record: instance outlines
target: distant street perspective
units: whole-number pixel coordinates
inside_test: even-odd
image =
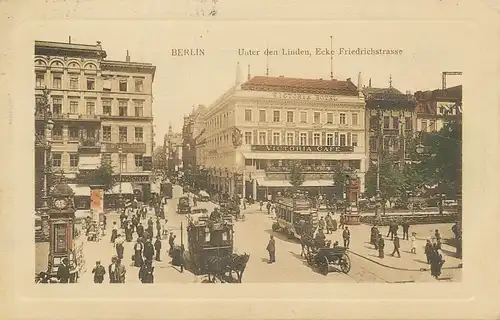
[[[238,61],[228,83],[234,82],[212,100],[189,106],[174,106],[187,109],[183,120],[154,117],[153,85],[157,69],[152,63],[134,61],[132,53],[123,49],[123,60],[109,59],[100,40],[93,44],[77,44],[69,37],[67,42],[35,41],[34,69],[36,74],[34,239],[36,244],[35,283],[93,283],[97,284],[154,283],[262,283],[266,282],[359,283],[457,282],[462,280],[462,85],[448,86],[447,77],[460,77],[461,71],[440,71],[432,76],[441,81],[441,88],[423,88],[415,92],[397,89],[392,74],[376,75],[379,86],[372,85],[372,78],[352,69],[353,78],[335,79],[332,68],[330,79],[286,76],[252,75],[250,63],[245,77]],[[156,123],[170,123],[166,132],[156,132]],[[172,126],[173,119],[183,125]]]

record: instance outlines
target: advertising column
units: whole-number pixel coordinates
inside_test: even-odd
[[[95,223],[96,229],[98,225],[103,231],[104,227],[104,186],[98,185],[92,185],[88,187],[90,187],[91,191],[90,204],[90,208],[91,216],[93,224]],[[95,231],[99,234],[98,230]]]

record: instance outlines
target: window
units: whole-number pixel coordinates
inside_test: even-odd
[[[273,132],[273,144],[276,145],[280,145],[280,134],[279,132],[275,132],[274,134]]]
[[[144,142],[143,141],[143,127],[135,127],[135,142],[140,143]]]
[[[102,101],[103,105],[103,113],[104,115],[111,116],[112,109],[111,100],[104,100]]]
[[[252,121],[252,110],[250,109],[245,109],[245,115],[244,113],[245,121],[250,122]]]
[[[333,113],[327,113],[327,124],[333,124],[333,117],[334,119]]]
[[[340,134],[340,146],[346,146],[346,135],[344,134]]]
[[[287,133],[287,145],[294,145],[294,134],[292,133]]]
[[[122,100],[120,101],[119,102],[119,116],[127,116],[127,109],[128,105],[127,101]]]
[[[313,136],[313,145],[318,146],[320,145],[320,140],[321,136],[320,133],[314,133]]]
[[[136,154],[135,156],[134,154],[135,167],[141,171],[142,171],[143,163],[143,155],[141,154]]]
[[[87,78],[87,90],[95,90],[95,79],[93,78]]]
[[[287,111],[287,123],[293,123],[294,121],[294,112],[292,111]]]
[[[346,114],[344,113],[340,113],[340,119],[339,123],[342,125],[345,125],[346,123]]]
[[[135,79],[135,91],[138,92],[143,92],[143,79]]]
[[[384,129],[388,129],[389,128],[390,118],[389,116],[384,116],[383,119],[383,123]]]
[[[78,141],[79,139],[79,132],[78,128],[74,127],[70,127],[68,128],[69,136],[69,140],[72,141]]]
[[[53,77],[53,88],[56,89],[61,89],[62,87],[62,75],[60,74],[54,74]]]
[[[397,117],[393,117],[393,129],[398,130],[399,128],[399,118]]]
[[[434,120],[430,120],[429,123],[430,130],[431,132],[435,132],[436,130],[436,124]]]
[[[266,122],[266,110],[259,110],[259,122]]]
[[[280,122],[280,111],[276,110],[274,111],[273,112],[273,122]]]
[[[102,153],[101,159],[101,163],[104,164],[106,164],[111,165],[112,161],[111,163],[111,153]]]
[[[300,122],[303,123],[307,123],[307,112],[303,111],[301,111],[300,114]]]
[[[103,126],[103,141],[110,142],[111,140],[111,126]]]
[[[71,168],[75,168],[79,166],[78,165],[79,159],[78,154],[70,154],[70,166]]]
[[[314,123],[316,124],[320,124],[321,121],[320,112],[314,112]]]
[[[307,133],[300,133],[300,141],[299,141],[301,146],[307,145]]]
[[[412,118],[410,117],[406,117],[405,120],[405,130],[412,130]]]
[[[62,165],[62,154],[60,153],[53,153],[52,156],[52,166],[55,167],[60,168]]]
[[[45,75],[40,73],[37,73],[36,76],[36,88],[43,88],[45,84]]]
[[[376,137],[370,137],[369,143],[370,145],[370,151],[373,152],[377,152],[377,141]]]
[[[62,127],[60,125],[56,125],[53,127],[52,134],[52,138],[55,140],[62,140]]]
[[[78,77],[70,77],[70,89],[79,89],[79,84]]]
[[[86,104],[86,114],[89,115],[95,115],[95,101],[87,101]]]
[[[138,117],[143,117],[143,101],[136,101],[134,102],[135,108],[135,116]]]
[[[266,132],[259,132],[259,145],[265,145],[267,144],[266,139]]]
[[[127,141],[127,127],[119,127],[119,142],[126,143]]]
[[[421,131],[427,131],[428,127],[427,129],[427,122],[426,120],[422,120],[421,125]]]
[[[337,146],[339,145],[339,134],[340,133],[336,132],[334,134],[334,145]]]
[[[71,100],[70,103],[70,108],[69,113],[72,114],[78,114],[79,105],[78,101],[74,100]]]
[[[252,132],[245,132],[244,135],[245,144],[250,145],[252,144]]]
[[[119,80],[119,91],[124,92],[128,91],[127,90],[127,81],[126,79],[123,79]]]
[[[127,170],[127,156],[126,154],[123,154],[119,155],[119,163],[120,163],[119,167],[121,172],[126,172]]]
[[[351,146],[351,134],[349,131],[347,134],[347,146]]]
[[[334,145],[333,134],[329,133],[327,135],[327,141],[326,141],[328,146],[332,146]]]
[[[62,99],[60,98],[53,98],[53,113],[56,114],[61,114],[62,112]]]
[[[352,124],[353,126],[357,126],[358,124],[358,115],[357,113],[353,113],[352,116]]]
[[[352,146],[356,147],[357,145],[358,147],[358,135],[356,134],[352,134]]]

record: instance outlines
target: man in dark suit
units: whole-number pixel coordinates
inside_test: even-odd
[[[269,255],[269,259],[268,263],[270,264],[275,262],[275,240],[273,236],[274,235],[270,235],[270,239],[266,249],[268,251]]]
[[[64,258],[62,261],[62,264],[58,267],[57,274],[57,278],[59,281],[59,283],[68,283],[70,278],[70,271],[69,262],[68,258]]]

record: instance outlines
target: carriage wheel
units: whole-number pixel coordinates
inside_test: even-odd
[[[340,267],[343,273],[347,274],[350,270],[351,268],[351,264],[349,256],[345,254],[344,253],[340,260]]]
[[[312,266],[314,263],[314,255],[310,252],[305,252],[305,255],[307,263]]]
[[[320,264],[320,272],[325,275],[327,275],[329,271],[329,261],[327,257],[324,257],[324,261]]]

